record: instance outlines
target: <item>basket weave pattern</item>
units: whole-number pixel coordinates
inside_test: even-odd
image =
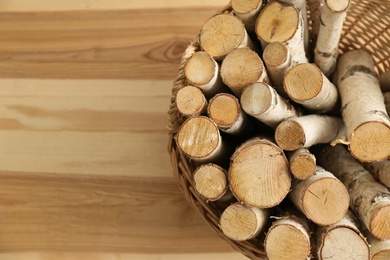
[[[262,241],[257,240],[241,241],[234,241],[226,237],[219,228],[219,218],[224,208],[227,206],[217,202],[206,202],[195,190],[192,176],[195,166],[177,147],[174,136],[183,121],[176,108],[176,95],[179,89],[189,84],[184,75],[184,68],[189,58],[196,52],[200,50],[199,40],[194,40],[187,48],[183,54],[177,77],[173,84],[171,100],[169,111],[169,130],[168,151],[170,155],[174,174],[185,197],[193,206],[215,232],[235,249],[251,259],[266,259]],[[390,0],[352,0],[351,7],[348,11],[339,45],[340,54],[350,50],[359,49],[364,49],[371,53],[374,59],[376,72],[380,74],[386,71],[390,71]],[[231,12],[231,6],[230,4],[220,12]]]

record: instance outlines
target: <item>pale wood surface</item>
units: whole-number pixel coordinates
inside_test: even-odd
[[[82,0],[56,1],[0,0],[0,234],[0,259],[8,260],[29,259],[96,259],[100,260],[139,259],[245,259],[216,236],[184,199],[174,179],[166,149],[168,137],[166,131],[168,106],[172,82],[176,74],[181,55],[188,42],[195,38],[205,20],[225,5],[228,1],[168,1]]]

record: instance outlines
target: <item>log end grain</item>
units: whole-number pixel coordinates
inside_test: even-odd
[[[354,230],[350,228],[346,227],[337,227],[327,232],[324,236],[323,235],[321,246],[318,251],[318,255],[319,259],[329,259],[333,260],[346,259],[370,260],[370,250],[368,244],[364,238]]]
[[[264,64],[258,54],[248,48],[240,48],[233,51],[229,54],[226,57],[223,61],[221,67],[221,77],[223,82],[233,91],[236,96],[240,96],[244,88],[260,80],[265,72]]]
[[[222,140],[218,129],[215,123],[210,119],[206,117],[202,116],[197,116],[189,119],[184,122],[180,128],[177,135],[177,143],[179,148],[189,157],[193,159],[201,160],[213,157],[214,154],[217,153],[221,145]]]
[[[378,208],[372,215],[370,221],[370,227],[371,234],[372,234],[376,237],[383,240],[388,239],[390,239],[390,205],[387,204],[387,205],[379,207]]]
[[[371,260],[386,260],[390,259],[390,249],[386,250],[384,250],[377,253],[373,254]]]
[[[193,85],[197,86],[201,86],[209,83],[213,78],[216,72],[216,67],[215,62],[209,54],[205,52],[200,51],[193,54],[193,55],[189,60],[187,64],[184,69],[184,73],[188,81]]]
[[[199,194],[208,200],[213,201],[220,199],[226,192],[228,188],[227,181],[227,173],[224,169],[217,165],[213,164],[206,164],[202,165],[195,170],[193,176],[195,184],[195,187]]]
[[[290,158],[290,169],[294,177],[298,179],[299,180],[303,180],[307,179],[312,176],[315,173],[316,169],[316,159],[314,155],[310,153],[302,153],[298,154],[292,158]]]
[[[262,3],[262,0],[232,0],[231,2],[233,10],[237,13],[242,14],[247,14],[254,11],[258,9],[259,5],[263,4]]]
[[[341,220],[345,215],[348,209],[350,200],[348,192],[343,184],[337,178],[322,178],[310,184],[304,192],[302,198],[302,210],[306,216],[318,225],[323,226],[333,224]]]
[[[323,79],[321,70],[314,64],[305,63],[303,64],[299,64],[287,72],[284,79],[284,89],[288,96],[293,100],[299,103],[312,99],[317,96],[320,92],[322,88],[323,84]]]
[[[256,33],[260,41],[263,41],[267,43],[276,42],[285,42],[291,39],[295,34],[298,28],[299,22],[299,13],[298,9],[292,6],[283,4],[276,1],[267,5],[262,12],[259,17],[256,23]]]
[[[178,91],[176,98],[176,105],[178,110],[182,115],[187,116],[198,115],[203,112],[204,109],[207,105],[207,101],[204,95],[200,89],[196,87],[190,86],[186,86],[184,87]]]
[[[246,240],[251,239],[257,236],[266,223],[268,218],[267,214],[263,210],[255,208],[245,206],[238,203],[235,203],[226,208],[222,214],[220,220],[220,227],[223,233],[228,237],[234,240],[238,241],[242,241]]]
[[[268,110],[271,106],[272,102],[272,94],[269,89],[268,86],[263,83],[254,83],[246,88],[242,94],[241,99],[241,104],[244,111],[248,114],[252,116],[256,116],[262,114]]]
[[[263,59],[266,64],[275,67],[279,66],[285,63],[286,63],[289,58],[289,52],[287,47],[283,44],[279,42],[274,42],[271,44],[267,45],[267,46],[264,50],[263,55]]]
[[[309,259],[310,251],[310,239],[306,231],[301,229],[295,225],[290,225],[285,224],[281,225],[275,225],[270,228],[266,236],[265,241],[265,248],[267,256],[270,260],[304,260]]]
[[[247,205],[262,208],[270,208],[279,204],[285,198],[289,191],[291,186],[291,178],[286,157],[281,149],[273,143],[265,139],[255,138],[245,143],[238,148],[231,158],[231,163],[228,174],[229,178],[230,186],[234,196],[241,202]]]
[[[344,12],[349,8],[350,4],[350,0],[326,0],[325,3],[329,9],[333,12]]]
[[[379,122],[368,122],[363,124],[356,128],[352,135],[349,146],[352,155],[359,160],[363,162],[367,162],[385,160],[390,158],[390,129],[389,125]]]
[[[240,19],[232,15],[228,14],[219,14],[212,17],[206,21],[201,30],[200,35],[200,43],[203,50],[210,54],[213,58],[217,59],[221,59],[229,53],[240,46],[244,39],[246,35],[246,33],[244,25]]]
[[[208,108],[208,114],[211,119],[216,123],[218,127],[223,128],[229,128],[233,126],[237,121],[240,115],[241,111],[239,102],[237,98],[229,94],[224,93],[220,93],[211,99]]]
[[[285,120],[279,124],[275,131],[275,139],[279,147],[280,147],[284,150],[289,151],[293,151],[298,149],[304,147],[306,140],[304,129],[302,127],[299,123],[293,120]]]

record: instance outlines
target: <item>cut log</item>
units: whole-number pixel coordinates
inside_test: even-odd
[[[232,0],[231,2],[233,11],[235,15],[243,21],[247,30],[252,32],[255,30],[255,26],[256,20],[261,10],[261,9],[263,2],[262,0]]]
[[[256,34],[262,45],[263,51],[270,42],[280,42],[286,45],[290,49],[293,64],[302,63],[307,63],[308,61],[305,52],[303,34],[303,19],[301,14],[295,6],[289,5],[276,1],[272,1],[263,9],[258,18],[256,24]]]
[[[329,77],[334,71],[336,67],[338,55],[338,46],[340,38],[342,31],[343,24],[346,16],[347,11],[350,5],[350,0],[325,0],[320,12],[320,18],[321,22],[320,25],[314,55],[315,53],[315,62],[324,74],[325,76]]]
[[[248,47],[254,50],[254,46],[252,42],[247,33],[243,23],[240,19],[230,14],[223,13],[225,14],[218,14],[208,19],[203,26],[201,30],[199,39],[202,49],[208,53],[216,60],[221,60],[228,54],[237,48]]]
[[[193,175],[195,186],[196,191],[204,198],[208,201],[214,201],[218,200],[223,201],[227,201],[233,198],[232,194],[228,188],[227,179],[227,171],[221,167],[215,164],[209,163],[211,164],[204,164],[200,166],[194,171]]]
[[[275,132],[275,139],[278,145],[283,149],[287,151],[293,151],[302,148],[307,148],[319,143],[329,143],[336,139],[337,139],[344,135],[344,124],[341,118],[313,114],[300,117],[290,118],[285,120],[278,125]]]
[[[386,260],[390,259],[390,240],[380,240],[369,234],[367,238],[369,243],[371,247],[371,256],[372,256],[371,260]]]
[[[196,87],[190,86],[186,86],[178,91],[176,98],[176,103],[177,109],[181,115],[182,115],[186,118],[203,114],[207,111],[207,107],[208,103],[204,95],[200,89]]]
[[[337,89],[321,71],[316,65],[307,63],[305,64],[300,64],[294,67],[286,73],[284,80],[284,89],[288,96],[294,101],[302,105],[312,112],[320,113],[333,112],[338,106],[338,93]]]
[[[289,195],[289,197],[294,204],[300,211],[304,213],[306,217],[318,225],[323,226],[333,224],[343,219],[348,209],[350,200],[347,189],[345,187],[333,174],[320,167],[317,167],[315,174],[309,178],[301,181],[294,179],[292,183],[292,190]]]
[[[220,93],[210,100],[209,105],[207,109],[209,117],[215,122],[220,130],[229,134],[239,135],[248,132],[250,123],[248,117],[242,109],[238,100],[235,96],[225,93]]]
[[[317,232],[317,253],[319,260],[334,260],[345,259],[368,260],[370,259],[370,249],[366,239],[365,239],[360,230],[360,226],[356,218],[351,211],[348,211],[345,217],[340,221],[331,225],[319,228]]]
[[[390,71],[388,71],[379,75],[380,86],[382,90],[382,92],[390,92]]]
[[[390,189],[390,160],[383,160],[385,161],[372,162],[363,164],[365,168],[371,172],[375,178],[385,186]]]
[[[259,209],[259,208],[245,206],[238,203],[235,203],[226,208],[222,214],[220,220],[220,227],[223,233],[229,238],[238,241],[242,241],[251,239],[256,237],[261,231],[267,223],[269,215],[268,210]]]
[[[301,214],[285,212],[280,216],[276,217],[276,220],[269,229],[264,240],[264,247],[269,260],[305,260],[309,259],[311,249],[310,240],[310,231],[307,219]]]
[[[199,87],[208,99],[218,93],[227,91],[227,87],[223,85],[222,81],[219,74],[220,68],[219,64],[207,53],[203,51],[195,52],[192,57],[188,61],[184,69],[184,73],[188,81],[191,85]]]
[[[237,148],[236,151],[231,158],[231,162],[228,175],[231,190],[236,198],[241,202],[247,205],[262,208],[270,208],[279,204],[285,198],[291,187],[291,178],[288,166],[288,162],[282,150],[275,144],[267,139],[259,138],[255,138],[246,142]]]
[[[217,161],[224,156],[224,145],[221,138],[219,130],[216,124],[210,119],[206,117],[202,116],[197,116],[188,119],[183,123],[178,132],[176,138],[178,146],[183,153],[188,157],[193,160],[200,163],[204,163]]]
[[[284,77],[288,70],[290,70],[293,66],[290,52],[288,48],[283,44],[279,42],[273,42],[268,44],[263,53],[263,59],[266,66],[269,77],[278,93],[285,98],[289,98],[285,91],[283,87],[283,83]]]
[[[298,180],[303,180],[307,179],[315,174],[316,170],[316,159],[314,155],[308,149],[302,148],[287,154],[289,155],[288,156],[291,174]]]
[[[350,195],[350,207],[369,231],[375,236],[380,239],[390,239],[390,193],[387,188],[375,180],[373,176],[357,161],[350,154],[342,145],[337,145],[333,147],[329,146],[322,149],[317,155],[317,161],[326,169],[330,171],[343,182],[345,186],[348,190]]]
[[[388,114],[390,115],[390,92],[386,92],[388,93],[384,93],[385,103],[386,109]]]
[[[262,61],[258,54],[248,48],[240,48],[233,51],[229,54],[226,57],[223,61],[221,67],[221,76],[223,81],[233,92],[235,96],[240,97],[244,88],[256,82],[268,82],[268,78],[266,70]]]
[[[292,117],[296,117],[301,115],[300,111],[296,109],[289,103],[287,101],[277,94],[276,90],[267,84],[265,83],[255,83],[244,89],[241,98],[241,104],[244,111],[248,114],[254,117],[265,124],[275,129],[279,123],[288,118]]]
[[[321,22],[320,19],[321,7],[324,3],[323,4],[324,0],[308,0],[308,7],[310,11],[311,28],[312,28],[309,32],[310,37],[311,41],[311,50],[312,48],[313,50],[316,45],[319,30]]]
[[[374,68],[374,62],[370,54],[363,50],[354,50],[346,53],[340,57],[338,64],[338,84],[342,105],[342,115],[346,126],[347,136],[347,140],[349,144],[349,148],[353,156],[359,160],[365,162],[383,160],[390,158],[390,120],[385,107],[384,100]]]

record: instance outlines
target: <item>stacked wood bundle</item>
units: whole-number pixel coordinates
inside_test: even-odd
[[[207,20],[200,32],[199,43],[201,49],[186,62],[185,71],[188,86],[180,90],[176,98],[177,109],[185,119],[176,135],[177,146],[196,168],[193,174],[195,189],[206,202],[224,206],[220,218],[220,228],[228,238],[239,241],[252,240],[267,253],[268,259],[308,259],[316,254],[319,259],[370,259],[371,255],[380,256],[388,254],[390,234],[390,123],[389,115],[390,93],[384,94],[387,90],[388,76],[384,73],[379,80],[371,54],[364,50],[352,50],[338,57],[338,43],[342,33],[343,22],[350,6],[350,0],[329,0],[307,1],[294,0],[267,1],[237,1],[232,1],[232,11],[216,15]],[[309,35],[306,8],[310,8],[313,29]],[[269,127],[259,127],[258,121]],[[259,244],[258,237],[265,239]],[[335,72],[334,80],[329,78]]]

